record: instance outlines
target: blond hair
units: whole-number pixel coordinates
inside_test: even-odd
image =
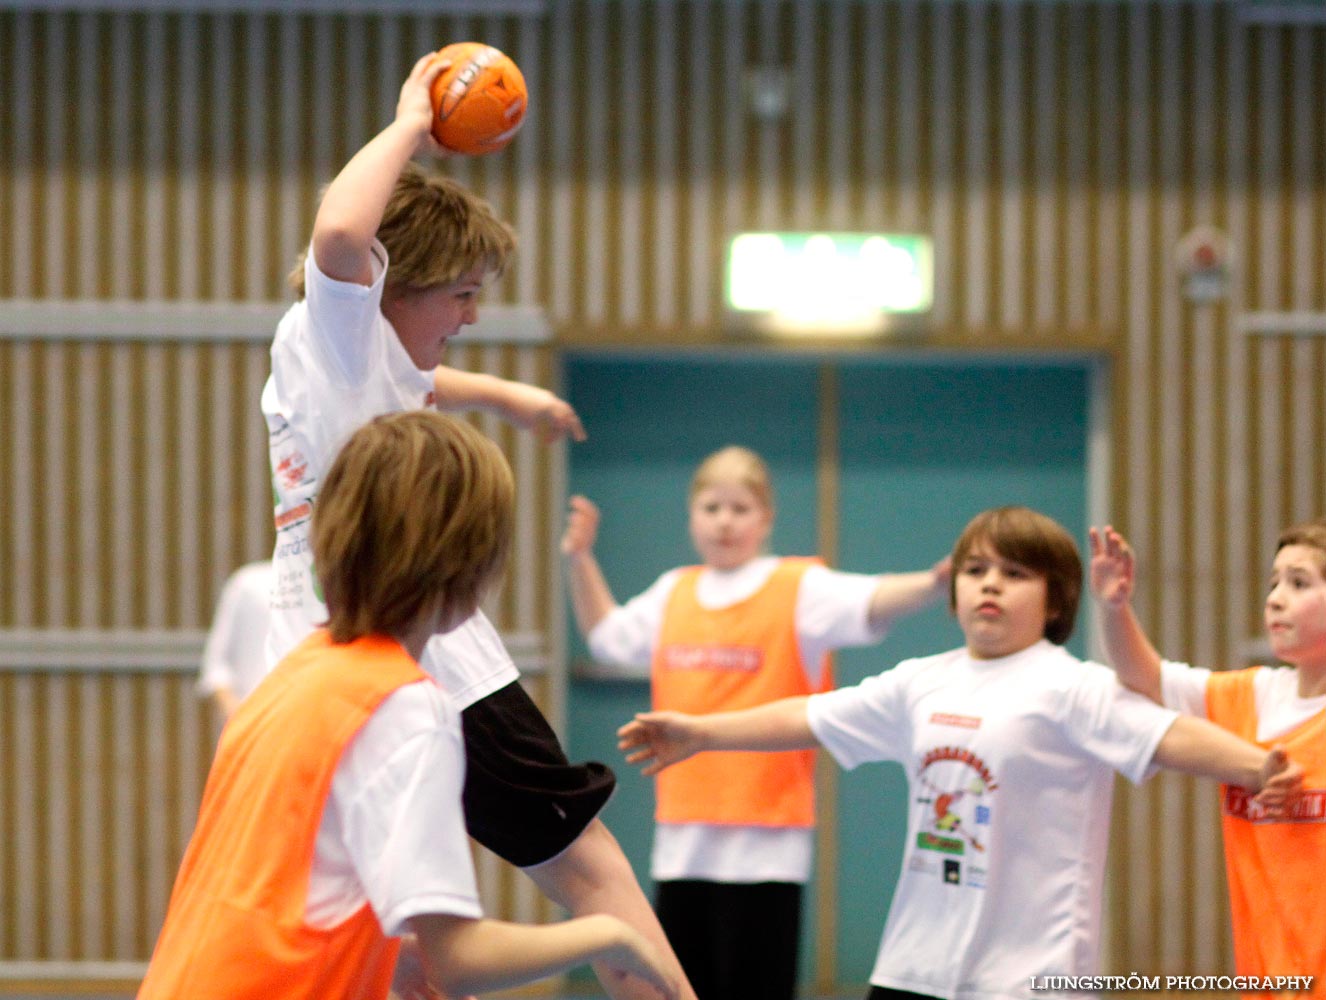
[[[692,480],[688,499],[692,501],[703,490],[718,484],[736,484],[746,488],[753,494],[759,504],[772,514],[775,508],[773,487],[767,465],[759,455],[750,449],[738,446],[727,446],[707,456],[698,467]]]
[[[450,616],[472,611],[502,571],[510,545],[514,507],[514,482],[509,466],[497,446],[468,424],[429,409],[380,416],[359,429],[342,448],[326,477],[314,508],[311,538],[316,569],[329,612],[328,626],[334,642],[343,643],[367,634],[398,635],[437,604]]]
[[[1317,519],[1292,526],[1283,530],[1277,539],[1276,552],[1290,545],[1299,545],[1316,549],[1320,569],[1326,575],[1326,519]]]
[[[516,248],[515,230],[496,216],[490,204],[448,177],[427,171],[412,161],[402,171],[389,198],[376,235],[386,249],[389,258],[385,289],[392,291],[419,291],[453,283],[479,266],[487,276],[500,277]],[[305,248],[286,280],[300,299],[305,295]]]
[[[1065,644],[1073,632],[1081,593],[1082,565],[1076,543],[1070,534],[1052,518],[1023,506],[1006,506],[981,512],[969,522],[956,542],[952,554],[953,573],[950,579],[950,609],[956,608],[956,580],[963,564],[976,548],[985,544],[1001,557],[1020,564],[1045,579],[1047,612],[1044,637],[1057,645]]]

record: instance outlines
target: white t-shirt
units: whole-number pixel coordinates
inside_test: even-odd
[[[238,700],[244,698],[267,673],[265,648],[268,628],[270,596],[273,577],[271,561],[264,560],[245,565],[234,571],[223,586],[203,652],[198,688],[203,694],[211,694],[223,689],[231,691]]]
[[[905,662],[854,687],[812,696],[807,713],[813,733],[845,769],[880,759],[901,762],[909,780],[908,830],[901,871],[871,980],[872,984],[958,1000],[1041,997],[1030,989],[1033,976],[1089,975],[1097,972],[1102,888],[1115,770],[1137,783],[1147,776],[1157,746],[1176,714],[1122,688],[1109,668],[1081,661],[1044,639],[1019,653],[996,660],[975,660],[962,649]]]
[[[746,827],[709,824],[657,824],[650,868],[654,880],[698,879],[722,882],[808,882],[813,864],[814,830],[799,828]],[[867,619],[870,600],[880,580],[875,576],[839,572],[811,565],[801,579],[795,614],[799,648],[812,688],[820,686],[819,667],[824,654],[834,649],[877,642],[885,633],[872,630]],[[668,602],[681,570],[665,572],[650,588],[610,613],[586,637],[595,660],[619,668],[624,675],[647,678]],[[697,581],[697,599],[704,608],[719,609],[743,601],[763,587],[781,560],[765,555],[730,571],[704,570]]]
[[[306,918],[313,927],[331,928],[351,917],[367,900],[388,936],[404,934],[409,917],[433,912],[476,918],[482,914],[461,803],[465,771],[463,739],[457,709],[437,684],[423,682],[405,685],[387,697],[348,746],[337,766],[317,837],[306,906]]]
[[[1265,744],[1289,732],[1326,709],[1326,695],[1304,698],[1298,695],[1298,670],[1290,667],[1258,667],[1253,681],[1257,723],[1256,741]],[[1173,661],[1162,661],[1162,700],[1165,705],[1185,715],[1208,718],[1206,695],[1211,670]]]
[[[322,480],[343,443],[360,427],[379,414],[424,408],[435,404],[432,373],[417,370],[380,308],[388,261],[384,246],[374,240],[372,286],[333,280],[318,270],[311,248],[305,262],[305,299],[292,305],[279,323],[271,351],[272,371],[262,394],[262,408],[269,430],[269,449],[276,500],[275,579],[272,590],[272,613],[266,660],[269,669],[327,618],[313,568],[310,535],[312,507]],[[489,619],[479,611],[459,628],[431,640],[420,663],[462,708],[519,678],[518,673]]]

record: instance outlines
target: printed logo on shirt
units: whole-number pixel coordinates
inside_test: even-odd
[[[293,489],[302,482],[308,469],[307,459],[299,451],[294,451],[277,462],[274,471],[276,477],[284,488],[288,490]]]
[[[968,886],[972,888],[983,889],[987,887],[987,870],[969,864],[967,869],[965,883]]]
[[[753,673],[762,669],[763,651],[760,647],[731,646],[712,644],[670,644],[663,647],[660,652],[661,665],[663,669],[683,671],[707,671]]]
[[[922,850],[926,850],[949,854],[960,855],[965,854],[965,844],[963,840],[949,837],[943,837],[926,831],[922,831],[917,834],[917,847]]]
[[[275,529],[279,531],[291,525],[306,519],[311,515],[312,506],[309,502],[304,502],[286,511],[278,513],[274,519]]]
[[[991,795],[999,786],[989,768],[979,756],[964,747],[940,746],[923,755],[916,776],[918,789],[917,802],[925,809],[916,845],[921,849],[960,855],[965,854],[968,846],[978,853],[985,852],[984,833],[978,834],[978,827],[989,827],[991,819]]]
[[[978,729],[982,723],[980,717],[975,717],[950,713],[936,712],[931,715],[930,722],[937,725],[944,725],[970,729]]]
[[[1288,815],[1272,818],[1261,805],[1255,802],[1247,791],[1238,787],[1224,786],[1222,800],[1222,813],[1257,824],[1272,823],[1326,823],[1326,789],[1306,789],[1289,808]]]
[[[953,859],[945,859],[943,865],[943,879],[945,883],[957,885],[961,884],[961,862]]]

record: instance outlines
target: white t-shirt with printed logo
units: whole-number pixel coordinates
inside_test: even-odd
[[[432,372],[417,370],[380,308],[388,262],[386,248],[374,240],[372,286],[330,279],[317,268],[311,248],[305,259],[305,298],[291,306],[279,323],[271,350],[272,371],[262,393],[262,410],[267,423],[275,499],[276,532],[271,620],[267,646],[267,668],[272,667],[327,617],[315,576],[310,541],[311,514],[318,490],[339,449],[355,430],[381,414],[424,408],[435,403]],[[490,620],[480,611],[456,630],[430,640],[421,663],[462,709],[518,678],[518,673]]]
[[[1044,639],[1019,653],[995,660],[975,660],[963,649],[905,662],[854,687],[812,696],[807,713],[814,734],[844,768],[886,759],[902,763],[909,782],[908,825],[901,869],[871,983],[956,1000],[1032,997],[1032,977],[1086,975],[1097,973],[1103,881],[1115,771],[1138,783],[1146,777],[1157,746],[1176,714],[1122,688],[1110,669],[1080,660]]]

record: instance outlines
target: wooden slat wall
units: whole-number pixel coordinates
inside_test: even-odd
[[[525,252],[493,297],[546,308],[562,346],[723,344],[720,277],[725,237],[744,228],[925,230],[936,240],[938,284],[931,338],[942,349],[1103,350],[1114,359],[1110,517],[1128,532],[1142,557],[1141,613],[1168,654],[1212,665],[1236,665],[1259,626],[1260,588],[1278,526],[1326,511],[1326,339],[1289,332],[1247,333],[1249,314],[1326,311],[1325,28],[1245,23],[1235,2],[729,0],[549,0],[542,13],[495,15],[0,12],[0,299],[278,300],[281,275],[306,234],[318,186],[388,115],[411,57],[446,40],[481,36],[515,55],[532,85],[531,120],[506,155],[451,165],[518,225]],[[0,627],[200,628],[227,568],[266,549],[262,443],[242,408],[262,379],[262,352],[252,346],[11,342],[0,344]],[[0,768],[0,958],[141,956],[150,915],[53,929],[94,873],[63,827],[106,803],[59,755],[72,746],[93,752],[121,710],[194,716],[181,688],[81,679],[60,690],[40,678],[0,680],[0,733],[7,748],[38,738],[52,717],[82,721],[32,757],[7,752]],[[1116,812],[1109,933],[1113,970],[1207,973],[1230,965],[1218,833],[1209,787],[1165,778],[1121,796]],[[522,513],[522,579],[499,608],[504,626],[557,633],[548,501],[561,493],[556,457],[494,426],[526,471],[535,502]],[[1211,307],[1184,302],[1172,266],[1179,235],[1204,222],[1229,232],[1238,260],[1231,298]],[[543,348],[480,348],[460,362],[547,382],[556,358]],[[773,121],[752,115],[745,91],[748,71],[763,66],[789,75],[790,110]],[[33,813],[38,779],[66,782],[63,804]],[[131,841],[142,818],[131,811],[99,822]],[[66,857],[68,874],[34,874],[25,858]],[[20,913],[50,917],[34,930]]]

